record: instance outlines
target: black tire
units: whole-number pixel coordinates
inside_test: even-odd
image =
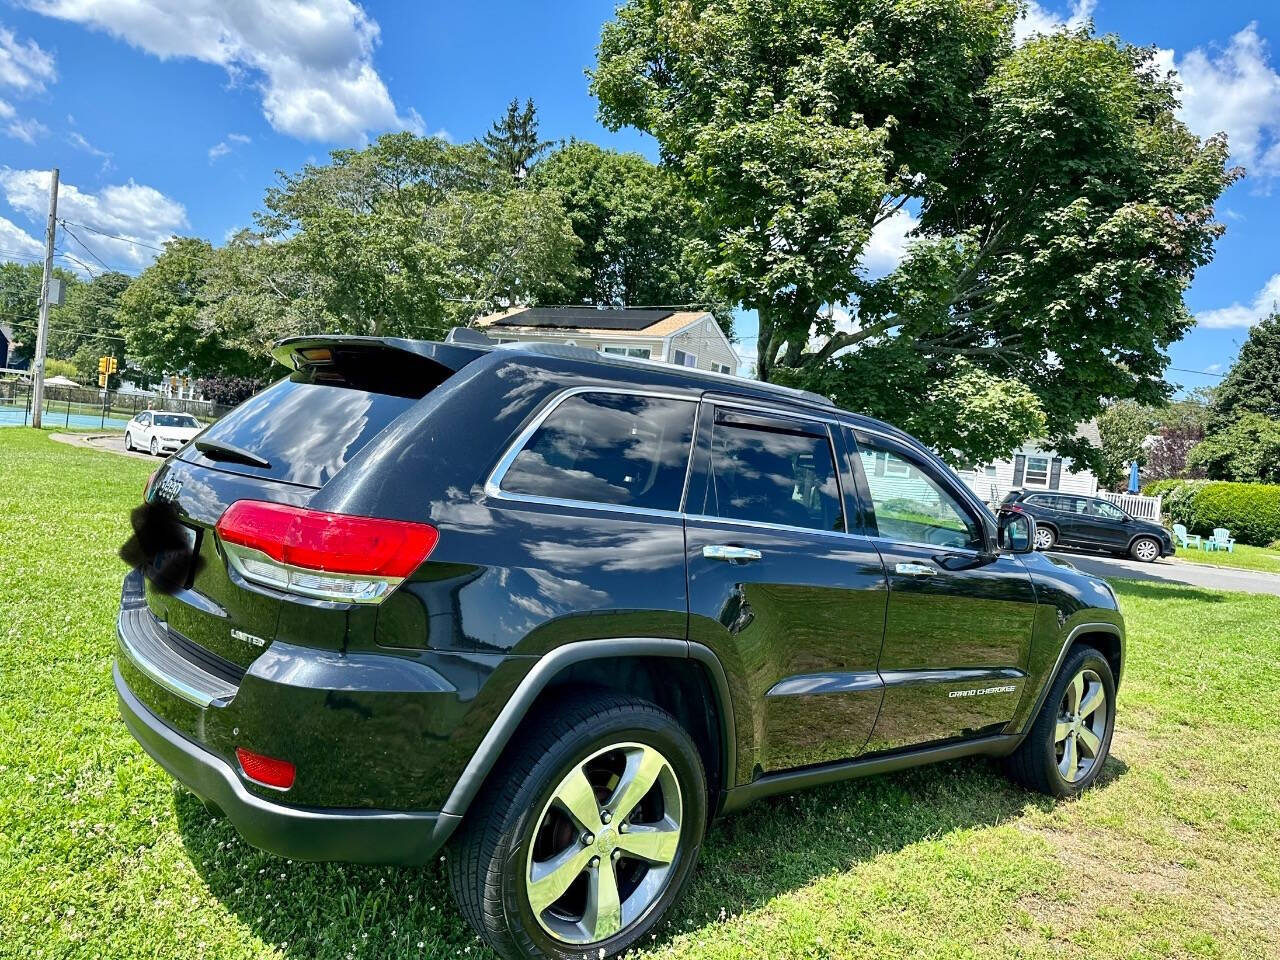
[[[707,789],[701,758],[689,735],[671,715],[646,701],[605,691],[580,691],[558,699],[554,711],[528,722],[518,733],[472,805],[451,844],[447,855],[450,883],[461,913],[495,952],[506,959],[606,957],[625,951],[653,931],[683,894],[695,866],[706,827]],[[666,759],[679,787],[681,801],[680,840],[663,890],[636,920],[603,940],[587,943],[563,941],[544,929],[530,906],[525,880],[530,847],[555,790],[567,773],[604,748],[623,742],[654,748]]]
[[[1061,798],[1077,796],[1095,782],[1109,755],[1115,721],[1115,682],[1109,663],[1101,653],[1092,647],[1079,646],[1069,653],[1024,741],[1006,761],[1006,769],[1011,778],[1025,787],[1052,796]],[[1099,679],[1105,696],[1105,729],[1100,738],[1101,746],[1088,771],[1075,781],[1067,780],[1060,770],[1055,735],[1061,708],[1068,687],[1076,676],[1088,671]]]
[[[1154,537],[1138,537],[1130,546],[1128,553],[1134,559],[1141,562],[1154,562],[1161,556],[1161,545]],[[1146,552],[1145,556],[1138,555],[1142,552]]]
[[[1036,532],[1035,549],[1041,551],[1047,551],[1053,549],[1057,544],[1057,535],[1053,528],[1046,525],[1037,525]]]

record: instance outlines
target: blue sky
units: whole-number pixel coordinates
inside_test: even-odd
[[[463,141],[480,135],[513,95],[535,99],[546,137],[586,139],[656,157],[654,141],[633,131],[609,132],[598,125],[584,72],[592,64],[600,27],[614,3],[567,0],[550,5],[511,0],[465,3],[308,0],[0,0],[0,259],[35,257],[40,251],[49,166],[61,167],[63,217],[137,242],[117,242],[83,230],[78,235],[107,263],[134,273],[146,265],[156,244],[172,233],[196,234],[217,241],[250,221],[277,169],[291,171],[339,146],[358,145],[383,130],[407,128]],[[1249,176],[1225,195],[1217,212],[1228,228],[1213,264],[1200,272],[1186,299],[1200,323],[1172,352],[1173,366],[1206,373],[1171,372],[1169,378],[1190,387],[1210,383],[1231,362],[1251,323],[1280,296],[1280,246],[1274,238],[1280,202],[1280,9],[1274,0],[1240,0],[1214,5],[1198,0],[1044,0],[1031,6],[1023,32],[1093,17],[1098,29],[1137,44],[1155,45],[1186,83],[1184,118],[1201,135],[1224,129]],[[875,239],[869,260],[873,269],[892,264],[911,221],[905,216]],[[94,257],[67,236],[59,247],[98,270]],[[753,349],[754,321],[744,316],[739,329],[746,350]]]

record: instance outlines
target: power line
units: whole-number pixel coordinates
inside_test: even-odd
[[[63,221],[63,228],[65,233],[71,237],[95,260],[108,272],[113,272],[113,268],[111,267],[68,227],[65,221]]]
[[[158,247],[133,238],[112,235],[86,224],[69,221],[64,219],[60,221],[65,228],[70,224],[84,229],[107,238],[132,244],[163,253],[166,250],[162,247]]]
[[[96,333],[85,331],[71,329],[67,330],[57,331],[60,335],[64,335],[89,339],[98,339],[119,341],[123,343],[128,341],[124,338],[119,336]],[[38,329],[38,323],[13,323],[9,324],[15,328],[33,330]]]

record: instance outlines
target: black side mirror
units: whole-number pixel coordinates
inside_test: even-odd
[[[1034,551],[1036,523],[1029,514],[1006,511],[999,516],[998,545],[1001,550],[1015,554],[1027,554]]]

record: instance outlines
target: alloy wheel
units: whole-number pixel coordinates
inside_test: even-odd
[[[543,930],[561,942],[578,945],[604,941],[643,917],[668,888],[680,842],[683,807],[679,784],[670,762],[655,748],[634,741],[609,746],[584,759],[563,777],[539,816],[525,865],[525,889],[530,908]]]
[[[1054,737],[1055,754],[1059,773],[1067,783],[1076,783],[1088,776],[1100,759],[1107,730],[1108,714],[1105,689],[1098,673],[1092,669],[1086,668],[1076,674],[1066,688],[1060,707]]]
[[[1035,548],[1039,550],[1045,550],[1050,549],[1053,545],[1054,540],[1052,532],[1045,528],[1038,528],[1035,535]]]
[[[1148,539],[1142,539],[1137,542],[1134,547],[1134,552],[1138,559],[1144,562],[1153,562],[1158,556],[1159,548],[1155,541]]]

